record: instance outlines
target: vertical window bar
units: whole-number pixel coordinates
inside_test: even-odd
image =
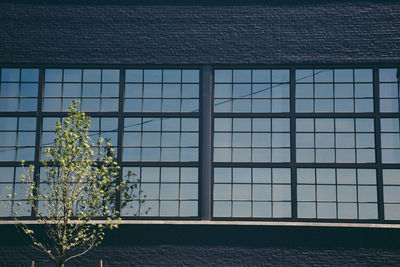
[[[35,165],[34,174],[33,180],[37,188],[40,182],[40,168],[41,146],[42,124],[43,117],[42,114],[42,107],[44,91],[45,79],[45,69],[40,67],[39,72],[38,97],[37,105],[36,128],[36,135],[35,150],[34,167]],[[31,216],[36,216],[36,212],[31,208]],[[34,190],[33,194],[37,197],[37,190]],[[38,201],[36,200],[34,205],[38,208]]]
[[[119,71],[120,72],[119,79],[120,79],[119,84],[119,96],[118,119],[118,130],[117,153],[117,161],[119,166],[121,166],[122,160],[122,156],[123,152],[122,149],[123,139],[124,119],[123,115],[124,105],[124,100],[125,78],[125,68],[120,68]],[[115,204],[116,206],[116,211],[118,211],[120,216],[121,212],[121,194],[120,190],[118,190],[116,196]],[[123,171],[121,167],[119,174],[119,176],[117,179],[117,185],[120,185],[123,179]],[[103,75],[103,71],[101,71],[101,75]],[[103,88],[102,84],[101,85]],[[102,91],[101,94],[102,96]]]
[[[201,122],[200,131],[201,135],[200,146],[200,152],[201,154],[200,163],[200,195],[199,203],[200,207],[200,218],[203,220],[211,220],[212,200],[211,202],[212,195],[211,190],[212,192],[212,155],[212,107],[213,103],[212,98],[212,71],[211,66],[207,65],[201,68],[201,100],[200,98],[201,107],[200,112],[201,116],[200,120]]]
[[[297,182],[296,159],[296,123],[295,104],[296,106],[295,99],[295,83],[296,85],[295,69],[290,67],[290,76],[289,80],[290,84],[290,96],[289,94],[290,100],[290,140],[291,174],[291,196],[292,216],[293,220],[297,218]]]
[[[373,72],[373,79],[374,101],[374,113],[375,135],[375,153],[377,168],[377,184],[378,200],[377,198],[378,204],[378,220],[382,222],[385,220],[384,209],[383,187],[382,166],[381,138],[380,115],[380,105],[379,82],[379,69],[376,67],[374,67]]]

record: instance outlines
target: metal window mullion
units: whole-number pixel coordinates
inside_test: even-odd
[[[379,222],[383,222],[385,217],[384,210],[383,184],[382,169],[382,156],[381,137],[380,118],[380,114],[379,81],[379,69],[376,67],[374,67],[373,72],[373,80],[374,102],[374,110],[375,142],[375,153],[377,168],[376,167],[377,177],[377,183],[378,217]]]
[[[123,139],[124,119],[123,114],[124,106],[123,108],[124,100],[125,75],[125,68],[120,68],[119,71],[120,71],[119,76],[120,81],[119,82],[119,96],[118,119],[118,130],[117,153],[117,160],[118,166],[121,166],[122,160],[122,154],[123,152],[122,147]],[[116,208],[115,206],[117,213],[118,211],[120,216],[121,214],[121,192],[122,191],[118,190],[116,196],[115,202]],[[120,185],[123,180],[123,170],[121,169],[117,178],[117,185]],[[101,99],[102,93],[102,84],[101,82],[101,88],[100,97]],[[103,70],[101,70],[101,75],[104,75],[103,74]],[[101,77],[101,81],[102,81],[102,76]]]
[[[35,166],[34,171],[34,175],[33,180],[36,186],[39,187],[40,179],[40,164],[41,148],[42,126],[43,121],[42,108],[44,91],[44,87],[45,69],[40,67],[39,71],[38,98],[37,105],[36,128],[35,152],[34,165]],[[37,215],[35,211],[32,208],[31,213],[32,217]],[[35,189],[33,193],[36,198],[37,196],[37,190]],[[38,200],[36,200],[34,205],[38,208]]]
[[[199,200],[200,212],[200,218],[203,220],[210,220],[212,217],[212,155],[212,108],[213,103],[212,88],[212,69],[210,65],[204,65],[201,69],[201,78],[200,89],[201,87],[200,120],[201,124],[200,131],[201,140],[200,141],[200,151],[201,155],[200,162],[200,196]]]
[[[290,72],[290,144],[291,178],[291,196],[292,214],[291,212],[292,219],[297,219],[297,183],[296,160],[296,121],[295,104],[296,106],[295,97],[295,69],[291,67]]]

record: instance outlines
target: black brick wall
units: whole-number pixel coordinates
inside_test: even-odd
[[[393,63],[400,62],[400,1],[307,1],[303,4],[293,4],[289,1],[265,1],[269,5],[256,2],[246,4],[216,5],[202,3],[198,5],[192,3],[187,5],[171,4],[158,5],[149,0],[147,5],[122,3],[97,5],[89,2],[82,1],[78,4],[54,0],[56,3],[43,3],[29,4],[28,1],[12,2],[0,4],[0,63],[65,63],[78,64],[82,63],[123,64],[290,64]]]
[[[343,64],[400,63],[400,1],[308,1],[302,5],[283,0],[268,4],[253,3],[228,5],[222,4],[181,5],[133,4],[119,2],[112,5],[105,3],[99,5],[88,2],[81,2],[72,4],[68,1],[51,3],[30,3],[26,1],[0,3],[0,63],[67,64],[301,64]],[[104,244],[87,255],[73,262],[68,266],[94,266],[102,258],[107,266],[400,266],[400,232],[396,230],[331,228],[238,227],[130,225],[110,234]],[[27,246],[12,226],[0,226],[0,266],[29,266],[32,259],[37,261],[36,266],[50,266],[45,257]]]
[[[67,265],[67,266],[98,266],[99,260],[103,260],[105,266],[278,266],[398,266],[400,261],[400,234],[399,230],[381,229],[318,228],[304,227],[229,226],[183,226],[161,225],[126,225],[106,236],[104,244],[93,251]],[[3,238],[0,242],[0,266],[29,266],[32,260],[36,260],[36,267],[53,265],[41,254],[26,246],[21,235],[16,233],[15,228],[11,226],[0,226],[0,233]]]

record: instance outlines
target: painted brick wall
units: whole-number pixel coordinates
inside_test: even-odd
[[[121,3],[112,5],[104,4],[98,5],[82,2],[68,5],[69,1],[59,1],[67,4],[50,4],[41,3],[31,4],[24,2],[0,4],[0,63],[53,63],[164,64],[248,64],[369,63],[392,63],[400,61],[400,1],[308,1],[304,4],[292,4],[288,1],[282,0],[282,4],[267,4],[261,5],[256,2],[251,4],[215,5],[208,4],[192,5],[145,5]]]
[[[58,4],[0,3],[0,63],[106,64],[265,64],[400,63],[400,3],[396,1],[372,1],[313,1],[303,5],[289,3],[265,5],[256,4],[240,5],[133,5],[122,3],[111,5],[96,5],[82,2],[77,4]],[[84,257],[74,262],[69,266],[92,266],[102,258],[106,266],[314,266],[395,266],[400,264],[400,232],[393,230],[283,228],[271,227],[218,227],[125,226],[108,236],[105,244]],[[12,226],[0,226],[0,266],[28,266],[33,258],[37,261],[36,266],[50,266],[45,258],[25,245]]]
[[[398,266],[400,261],[400,232],[396,230],[382,229],[317,228],[302,227],[207,226],[136,225],[126,225],[106,236],[105,244],[90,253],[72,262],[66,266],[98,266],[99,260],[103,260],[105,266],[278,266]],[[36,267],[53,265],[43,255],[24,245],[21,235],[16,233],[12,226],[0,226],[0,233],[2,237],[0,243],[0,266],[29,266],[33,258],[36,262]]]

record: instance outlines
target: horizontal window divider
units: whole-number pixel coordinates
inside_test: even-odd
[[[367,113],[295,113],[295,117],[298,118],[323,118],[329,118],[333,117],[338,118],[373,118],[375,115],[375,113],[371,112]]]
[[[198,112],[189,112],[175,113],[171,113],[151,112],[124,112],[123,115],[125,118],[130,117],[174,117],[194,117],[198,118],[200,117],[200,113]]]
[[[274,163],[269,162],[267,163],[260,163],[242,162],[214,162],[213,165],[213,167],[242,167],[251,168],[258,167],[263,168],[261,167],[268,168],[289,168],[293,165],[289,162],[285,163],[280,162]]]
[[[19,112],[0,112],[0,117],[37,117],[40,115],[38,115],[39,113],[35,111],[36,112],[26,112],[23,111]]]
[[[288,113],[224,113],[214,112],[213,115],[214,118],[220,118],[218,117],[225,118],[227,117],[232,118],[247,118],[251,117],[258,118],[290,118],[290,113],[286,112]]]
[[[22,165],[21,161],[0,161],[0,167],[22,167]],[[28,165],[33,165],[36,163],[33,161],[25,161],[24,163],[24,167],[28,168],[30,166]]]
[[[88,112],[82,111],[86,114],[92,117],[118,117],[119,112]],[[41,115],[44,117],[65,117],[69,115],[69,113],[67,112],[41,112]]]
[[[294,167],[299,168],[378,168],[380,165],[376,163],[296,163],[295,162]]]
[[[197,162],[136,162],[122,161],[120,164],[121,167],[199,167],[201,163]]]

